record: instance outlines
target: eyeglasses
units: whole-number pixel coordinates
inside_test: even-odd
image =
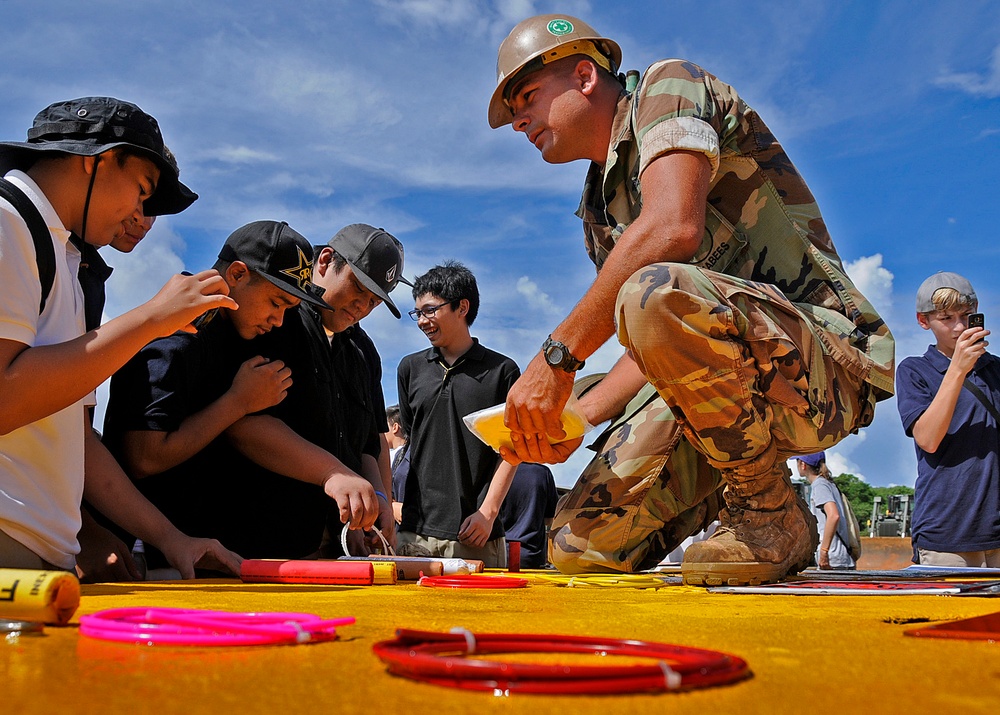
[[[449,302],[445,302],[438,305],[423,307],[425,308],[410,310],[407,314],[413,321],[418,321],[421,316],[430,319],[434,317],[437,311],[443,307],[452,304]]]

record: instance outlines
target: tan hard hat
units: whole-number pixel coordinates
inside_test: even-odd
[[[497,66],[497,86],[489,103],[489,122],[492,128],[498,128],[512,122],[511,113],[505,102],[505,90],[510,81],[532,60],[539,59],[538,70],[544,62],[573,54],[585,54],[608,63],[606,67],[614,75],[621,63],[621,49],[617,43],[602,36],[588,24],[574,17],[566,15],[551,14],[531,17],[517,24],[499,47]],[[569,44],[576,47],[563,48]]]

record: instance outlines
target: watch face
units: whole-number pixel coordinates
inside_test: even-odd
[[[546,355],[547,362],[552,365],[560,365],[563,361],[565,357],[565,351],[560,347],[551,345]]]

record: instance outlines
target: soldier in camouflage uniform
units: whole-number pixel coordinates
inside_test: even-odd
[[[807,566],[817,538],[813,520],[791,490],[785,456],[820,451],[871,422],[876,401],[890,397],[893,387],[893,339],[886,325],[847,276],[812,194],[773,135],[733,89],[691,62],[670,59],[650,66],[637,84],[617,74],[621,48],[574,17],[547,14],[522,21],[499,48],[497,87],[488,114],[493,128],[511,123],[553,164],[588,158],[592,161],[578,215],[583,219],[587,251],[599,270],[595,282],[567,318],[555,330],[509,394],[506,417],[516,447],[503,453],[508,461],[562,462],[580,443],[579,439],[550,446],[544,436],[564,437],[558,417],[572,390],[575,370],[614,332],[628,351],[599,385],[581,397],[580,405],[592,423],[615,418],[598,444],[598,454],[560,505],[552,528],[551,559],[564,572],[629,571],[650,567],[688,535],[719,516],[723,525],[712,538],[687,548],[681,571],[691,584],[758,583],[778,580]]]

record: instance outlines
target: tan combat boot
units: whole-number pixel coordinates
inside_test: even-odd
[[[807,567],[817,547],[819,538],[816,520],[802,500],[796,496],[783,463],[775,464],[775,452],[773,446],[764,455],[741,467],[722,471],[727,483],[724,495],[727,506],[720,512],[721,527],[710,539],[689,546],[683,557],[682,574],[685,584],[710,586],[729,585],[754,585],[778,581]]]

